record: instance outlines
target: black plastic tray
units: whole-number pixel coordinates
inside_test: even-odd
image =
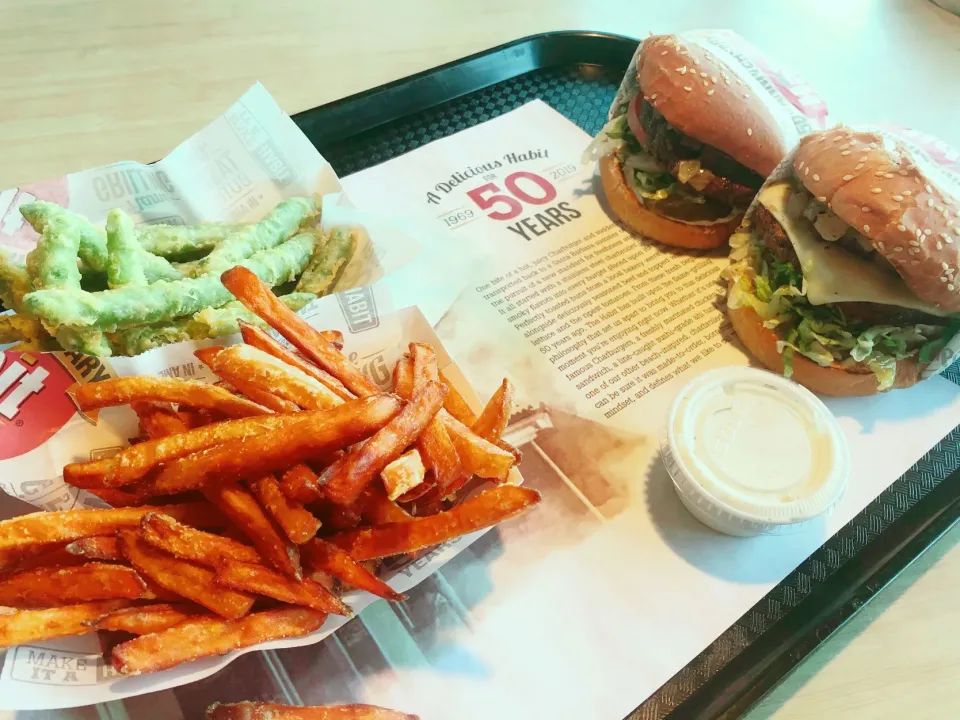
[[[797,664],[960,519],[960,429],[956,429],[688,665],[635,710],[629,718],[699,718],[739,716],[781,680]],[[425,144],[490,119],[539,97],[592,135],[603,125],[611,100],[638,41],[627,37],[585,32],[557,32],[528,37],[296,115],[294,119],[341,176],[375,165]],[[946,375],[960,385],[956,365]]]

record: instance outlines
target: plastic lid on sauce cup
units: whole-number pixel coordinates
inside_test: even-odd
[[[832,510],[844,492],[850,469],[849,451],[845,438],[833,414],[812,392],[782,376],[748,367],[727,367],[703,373],[683,388],[672,406],[666,430],[661,440],[661,454],[683,504],[701,522],[722,533],[741,536],[795,532]]]

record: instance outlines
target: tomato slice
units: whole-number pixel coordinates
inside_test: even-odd
[[[627,120],[629,128],[634,135],[643,146],[647,145],[648,139],[640,120],[641,105],[643,101],[643,95],[640,91],[629,104],[627,112]]]

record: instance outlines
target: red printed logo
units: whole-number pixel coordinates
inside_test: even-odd
[[[77,410],[66,391],[76,382],[68,371],[50,354],[19,353],[8,350],[0,352],[0,460],[16,457],[37,448],[63,427]]]

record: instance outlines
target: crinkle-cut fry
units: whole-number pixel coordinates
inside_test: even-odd
[[[446,411],[464,425],[470,427],[476,422],[477,416],[453,383],[446,377],[443,371],[439,371],[440,380],[449,390],[444,402],[444,407]]]
[[[327,613],[352,616],[352,610],[320,584],[308,579],[294,580],[261,565],[227,560],[219,564],[216,577],[218,584],[235,590],[269,597],[287,604],[308,607]]]
[[[266,352],[250,345],[240,344],[226,348],[216,356],[212,369],[224,378],[242,378],[244,383],[272,393],[307,410],[323,410],[342,404],[343,400],[325,385],[313,377]]]
[[[229,538],[188,527],[177,522],[168,516],[150,513],[141,520],[139,531],[139,537],[152,546],[176,557],[214,568],[222,560],[230,559],[254,563],[260,562],[260,555],[254,548]]]
[[[371,381],[324,337],[304,319],[285,306],[254,273],[238,265],[222,274],[221,281],[245,306],[266,321],[310,360],[342,382],[349,390],[359,396],[373,395],[379,392],[377,386]]]
[[[172,378],[135,376],[98,381],[80,386],[76,392],[76,399],[80,409],[87,410],[126,404],[135,400],[171,402],[192,407],[217,410],[231,417],[244,417],[268,414],[269,410],[251,401],[236,396],[222,389],[202,382]]]
[[[305,566],[311,573],[319,571],[327,573],[338,579],[349,586],[359,589],[389,600],[396,601],[404,599],[405,595],[398,593],[355,560],[344,550],[322,539],[315,538],[301,547],[302,558]]]
[[[499,480],[504,480],[514,464],[514,455],[494,444],[476,435],[473,431],[445,412],[440,412],[438,417],[447,430],[449,436],[457,450],[461,462],[470,475]]]
[[[374,483],[366,490],[356,503],[359,508],[363,520],[372,525],[380,525],[390,523],[406,522],[412,520],[412,516],[396,503],[387,498],[384,488]]]
[[[63,472],[63,480],[68,484],[83,489],[92,489],[106,487],[105,479],[114,463],[114,458],[110,457],[84,462],[70,463],[65,466]]]
[[[144,576],[163,588],[227,618],[238,618],[248,613],[255,600],[252,596],[222,588],[216,584],[213,571],[171,556],[151,546],[132,530],[123,530],[118,534],[121,551],[129,563]]]
[[[418,716],[367,704],[357,704],[334,706],[297,707],[271,703],[246,701],[234,704],[225,704],[215,703],[206,710],[206,720],[419,720]]]
[[[89,601],[112,599],[142,599],[150,596],[145,584],[136,571],[123,565],[94,562],[89,562],[78,566],[41,568],[15,573],[0,580],[0,606],[23,608],[51,607]]]
[[[150,512],[165,514],[185,524],[196,527],[211,528],[224,527],[224,516],[208,502],[194,502],[174,505],[103,509],[79,509],[64,511],[31,513],[0,522],[0,550],[49,543],[68,542],[90,536],[111,535],[123,528],[137,527],[143,516]]]
[[[126,600],[106,600],[37,610],[23,610],[7,613],[0,613],[0,648],[47,640],[62,637],[81,635],[92,631],[86,623],[114,610],[127,606],[132,601]]]
[[[520,514],[538,503],[542,497],[536,490],[512,485],[502,485],[468,499],[452,509],[425,517],[419,517],[407,522],[360,529],[326,538],[331,542],[347,551],[354,559],[360,561],[385,557],[420,550],[493,525]]]
[[[154,439],[185,432],[191,429],[186,420],[170,403],[162,403],[138,401],[130,402],[131,407],[137,415],[142,433],[148,437]]]
[[[390,462],[399,456],[423,431],[440,409],[446,391],[440,383],[429,383],[416,393],[400,412],[364,443],[352,449],[325,470],[321,478],[326,498],[340,505],[348,505],[354,502],[364,490]]]
[[[124,486],[137,481],[159,466],[214,446],[234,440],[252,439],[257,436],[270,437],[271,433],[288,424],[301,421],[302,416],[271,414],[271,415],[229,420],[202,426],[186,432],[142,442],[125,449],[111,458],[108,463],[98,464],[98,469],[106,467],[102,482],[106,486]],[[83,469],[84,463],[71,468],[69,478],[65,467],[64,479],[72,484],[76,472],[82,472],[85,478],[94,478],[96,473]]]
[[[225,620],[207,617],[187,620],[168,630],[138,637],[116,646],[112,652],[112,664],[121,674],[132,675],[163,670],[194,659],[224,654],[230,651],[277,639],[304,636],[320,628],[327,617],[325,613],[302,607],[292,607],[258,612],[237,620]]]
[[[501,437],[505,429],[511,415],[514,392],[513,384],[506,377],[501,385],[488,402],[481,414],[471,428],[476,435],[492,443],[497,443]]]
[[[394,500],[423,484],[426,471],[419,451],[413,448],[388,464],[381,473],[381,478],[389,499]]]
[[[156,478],[151,487],[156,494],[169,494],[211,485],[219,482],[258,477],[288,467],[292,464],[322,457],[331,451],[352,445],[373,435],[399,413],[401,404],[400,398],[389,395],[377,395],[354,400],[325,411],[314,411],[281,416],[290,420],[273,431],[258,438],[231,440],[179,459],[166,465]]]
[[[251,493],[235,484],[228,484],[205,489],[205,494],[254,545],[264,562],[272,566],[285,575],[298,580],[302,578],[299,552],[297,546],[284,537],[274,523],[265,513]]]
[[[78,539],[65,546],[65,552],[78,557],[107,562],[114,562],[123,561],[123,556],[120,550],[117,538],[113,536],[92,536]]]
[[[240,330],[244,343],[270,355],[299,370],[322,384],[343,400],[353,399],[355,395],[348,390],[341,382],[328,373],[307,360],[302,355],[285,347],[278,342],[265,331],[257,326],[240,321]],[[336,347],[342,350],[343,336],[339,331],[320,331],[322,335]],[[334,342],[339,336],[339,346]]]
[[[136,635],[142,635],[159,632],[170,628],[186,620],[205,613],[201,607],[190,603],[160,603],[123,608],[107,613],[87,623],[91,629],[124,632]]]
[[[315,517],[297,501],[289,499],[285,496],[276,478],[270,474],[250,482],[249,486],[259,502],[289,539],[296,544],[301,545],[315,536],[321,525],[320,521]]]

